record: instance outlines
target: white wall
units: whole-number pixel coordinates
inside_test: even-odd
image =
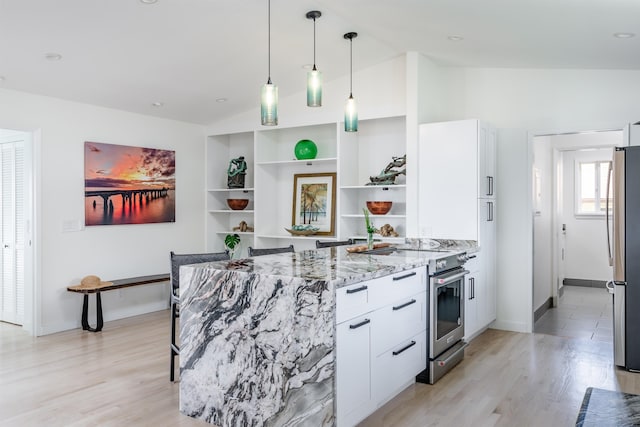
[[[444,68],[447,99],[447,119],[481,118],[501,129],[498,135],[498,176],[502,178],[496,185],[500,201],[498,209],[498,316],[496,327],[527,331],[532,331],[532,224],[530,207],[531,181],[531,154],[528,147],[528,131],[532,134],[556,131],[603,129],[619,129],[627,123],[640,119],[636,101],[640,98],[640,71],[628,70],[578,70],[459,68]]]
[[[553,192],[553,167],[551,143],[548,136],[534,138],[533,154],[534,178],[534,194],[533,225],[534,229],[533,242],[533,308],[537,311],[552,295],[553,282],[552,269],[552,260],[553,252],[552,248]],[[536,186],[536,172],[538,176],[538,183]],[[539,194],[536,204],[536,190]]]
[[[85,275],[94,274],[105,280],[169,272],[169,251],[198,251],[204,249],[204,129],[200,126],[12,91],[0,90],[0,128],[39,132],[41,139],[36,142],[37,171],[36,230],[35,248],[38,261],[35,282],[41,293],[41,316],[36,322],[36,334],[45,334],[80,327],[81,295],[67,292],[65,287],[78,283]],[[176,150],[176,223],[89,227],[77,232],[62,232],[62,223],[68,220],[78,220],[84,224],[84,144],[87,140],[107,143]],[[105,321],[168,307],[169,285],[148,285],[104,293],[103,298]],[[95,314],[91,312],[90,322],[95,323]]]
[[[566,224],[565,251],[565,277],[574,279],[595,280],[606,281],[612,278],[612,269],[608,263],[608,253],[606,245],[606,225],[604,217],[588,217],[575,215],[575,170],[576,162],[612,159],[612,149],[600,149],[593,151],[563,151],[563,169],[564,173],[563,192],[563,215],[562,222]]]

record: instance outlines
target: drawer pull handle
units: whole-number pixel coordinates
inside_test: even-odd
[[[466,258],[471,259],[473,259],[477,257],[476,255],[470,255]]]
[[[357,288],[349,289],[347,289],[346,292],[347,294],[351,294],[363,291],[368,289],[369,288],[365,285],[362,286]]]
[[[408,345],[399,350],[391,352],[394,356],[398,355],[412,347],[417,343],[415,341],[411,341]]]
[[[370,323],[370,319],[364,319],[363,321],[353,325],[349,325],[349,328],[352,329],[356,329],[369,323]]]
[[[393,277],[393,281],[403,280],[403,279],[411,277],[416,275],[417,274],[415,271],[404,275],[400,276]]]
[[[415,303],[416,303],[416,300],[414,299],[411,300],[405,303],[398,306],[395,306],[391,309],[394,311],[399,310]]]

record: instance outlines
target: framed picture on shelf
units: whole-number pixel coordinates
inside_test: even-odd
[[[336,173],[312,173],[308,174],[294,174],[293,196],[292,225],[310,225],[319,229],[315,234],[320,235],[335,235],[335,219],[336,177]]]

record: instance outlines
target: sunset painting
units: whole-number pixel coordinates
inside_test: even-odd
[[[99,225],[132,224],[175,222],[175,151],[100,143],[87,141],[84,145],[85,155],[85,226]]]

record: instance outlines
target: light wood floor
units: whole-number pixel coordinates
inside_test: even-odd
[[[208,424],[178,414],[178,385],[168,381],[168,351],[169,311],[163,311],[107,323],[103,331],[97,334],[75,330],[38,338],[27,337],[18,327],[0,323],[0,426],[204,426]],[[488,330],[468,346],[465,360],[435,385],[416,384],[410,387],[363,422],[361,426],[447,426],[573,426],[586,388],[591,386],[640,394],[640,375],[617,370],[612,365],[612,352],[608,343],[538,334],[525,334]]]

